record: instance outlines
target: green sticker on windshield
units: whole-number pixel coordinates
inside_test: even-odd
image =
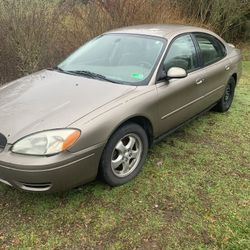
[[[136,79],[141,80],[145,79],[144,78],[144,75],[140,73],[133,73],[131,76]]]

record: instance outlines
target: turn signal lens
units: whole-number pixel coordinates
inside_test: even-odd
[[[64,142],[62,146],[62,151],[66,150],[67,149],[73,145],[80,136],[80,131],[76,130],[76,131],[69,135]]]

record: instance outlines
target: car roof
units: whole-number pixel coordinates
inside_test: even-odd
[[[130,26],[121,28],[110,31],[106,33],[116,33],[133,34],[148,35],[162,37],[167,39],[175,35],[176,35],[187,32],[203,32],[211,34],[218,37],[216,34],[206,29],[198,27],[185,25],[175,24],[146,24],[148,25],[144,25]]]

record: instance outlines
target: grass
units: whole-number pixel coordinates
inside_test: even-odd
[[[250,61],[250,44],[249,42],[245,42],[245,43],[238,44],[237,47],[241,49],[242,57],[243,60],[246,61]]]
[[[243,77],[237,89],[234,103],[229,112],[222,114],[210,112],[183,128],[152,148],[142,173],[133,181],[126,185],[116,188],[111,188],[104,184],[97,181],[80,188],[61,194],[47,195],[23,193],[0,184],[0,249],[233,249],[248,249],[250,242],[250,209],[250,187],[249,183],[250,175],[250,62],[243,62]]]

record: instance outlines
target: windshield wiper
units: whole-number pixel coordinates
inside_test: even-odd
[[[50,70],[54,70],[62,72],[65,72],[63,69],[57,66],[56,66],[52,68],[50,68]]]
[[[88,71],[82,70],[78,70],[74,71],[67,71],[67,73],[71,73],[73,74],[80,75],[88,77],[95,79],[98,79],[114,83],[118,84],[116,83],[120,84],[120,82],[110,79],[103,75],[96,73]]]
[[[122,84],[122,82],[117,81],[110,79],[103,75],[96,73],[88,71],[82,70],[75,70],[77,71],[70,70],[68,71],[64,70],[61,68],[57,66],[49,69],[50,70],[56,70],[56,71],[68,74],[79,75],[84,76],[95,79],[98,79],[110,82],[117,84]]]
[[[52,68],[48,68],[48,70],[56,71],[59,72],[67,74],[73,74],[68,71],[64,70],[61,68],[57,66],[56,66]]]

